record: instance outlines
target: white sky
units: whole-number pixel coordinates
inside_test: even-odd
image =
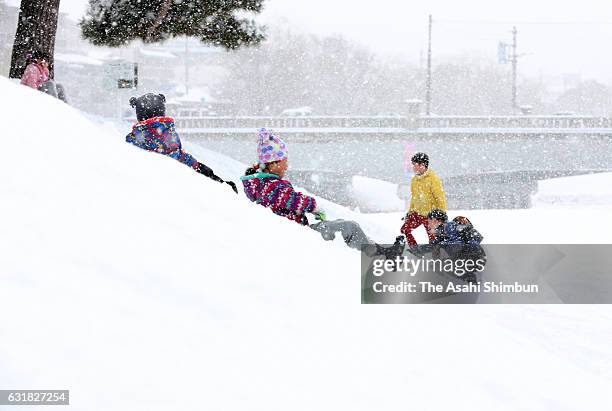
[[[519,52],[528,54],[519,61],[520,72],[531,77],[579,73],[585,78],[591,77],[612,84],[612,55],[609,51],[612,40],[612,4],[604,0],[557,1],[547,0],[515,0],[511,1],[475,0],[433,0],[418,2],[407,0],[379,0],[363,2],[356,0],[266,0],[265,10],[258,20],[271,26],[283,19],[297,30],[320,34],[339,33],[361,43],[382,54],[405,56],[417,63],[426,50],[427,16],[431,13],[434,17],[434,59],[450,58],[455,54],[471,53],[496,59],[498,41],[511,41],[511,30],[514,23],[518,29]],[[77,18],[83,15],[87,0],[61,0],[61,10]],[[591,24],[528,24],[534,22],[585,23]]]

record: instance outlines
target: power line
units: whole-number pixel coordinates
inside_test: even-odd
[[[436,19],[436,23],[451,24],[471,24],[494,25],[612,25],[612,21],[518,21],[482,20],[458,20]]]
[[[426,115],[430,115],[431,103],[432,81],[432,31],[433,19],[430,13],[428,20],[428,51],[427,66],[426,89]]]

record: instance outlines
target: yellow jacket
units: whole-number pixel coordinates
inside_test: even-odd
[[[428,169],[424,174],[412,176],[411,185],[411,196],[409,212],[415,212],[422,216],[426,216],[431,210],[437,208],[446,211],[446,202],[445,195],[440,178],[431,170]]]

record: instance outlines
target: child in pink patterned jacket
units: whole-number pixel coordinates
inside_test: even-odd
[[[49,67],[48,62],[49,60],[44,53],[36,51],[29,55],[26,61],[26,68],[21,79],[21,84],[39,90],[42,84],[49,80]]]

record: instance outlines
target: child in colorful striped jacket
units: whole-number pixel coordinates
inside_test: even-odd
[[[267,129],[260,129],[259,136],[258,155],[260,162],[247,170],[245,176],[241,178],[247,198],[252,201],[270,209],[276,214],[303,225],[309,225],[306,213],[318,214],[316,200],[312,197],[295,191],[289,181],[282,179],[288,167],[287,148],[285,143],[279,138],[273,135]]]
[[[207,166],[199,162],[190,154],[183,150],[180,138],[176,131],[173,118],[165,116],[165,98],[163,94],[153,94],[149,93],[138,98],[132,97],[129,104],[136,109],[138,122],[133,126],[132,131],[126,137],[126,141],[142,149],[166,155],[192,168],[197,172],[219,182],[229,184],[237,194],[237,189],[235,183],[221,179]]]
[[[369,245],[375,246],[376,254],[383,254],[389,258],[402,253],[404,248],[403,242],[399,241],[390,248],[384,248],[371,241],[356,222],[343,220],[327,221],[325,213],[317,204],[315,198],[295,191],[291,183],[283,178],[288,168],[288,150],[284,141],[263,127],[259,132],[258,156],[259,162],[248,169],[241,178],[246,196],[251,201],[270,209],[276,214],[318,231],[325,240],[334,240],[336,232],[340,232],[346,244],[350,247],[360,249],[364,246]],[[306,214],[310,213],[321,222],[310,225]],[[403,236],[397,238],[403,240]]]
[[[308,225],[308,220],[305,214],[308,213],[318,214],[317,207],[315,198],[295,191],[289,181],[281,179],[279,175],[272,172],[275,171],[256,173],[252,168],[250,174],[242,177],[245,193],[250,200],[270,209],[276,214],[285,217],[302,225]]]

